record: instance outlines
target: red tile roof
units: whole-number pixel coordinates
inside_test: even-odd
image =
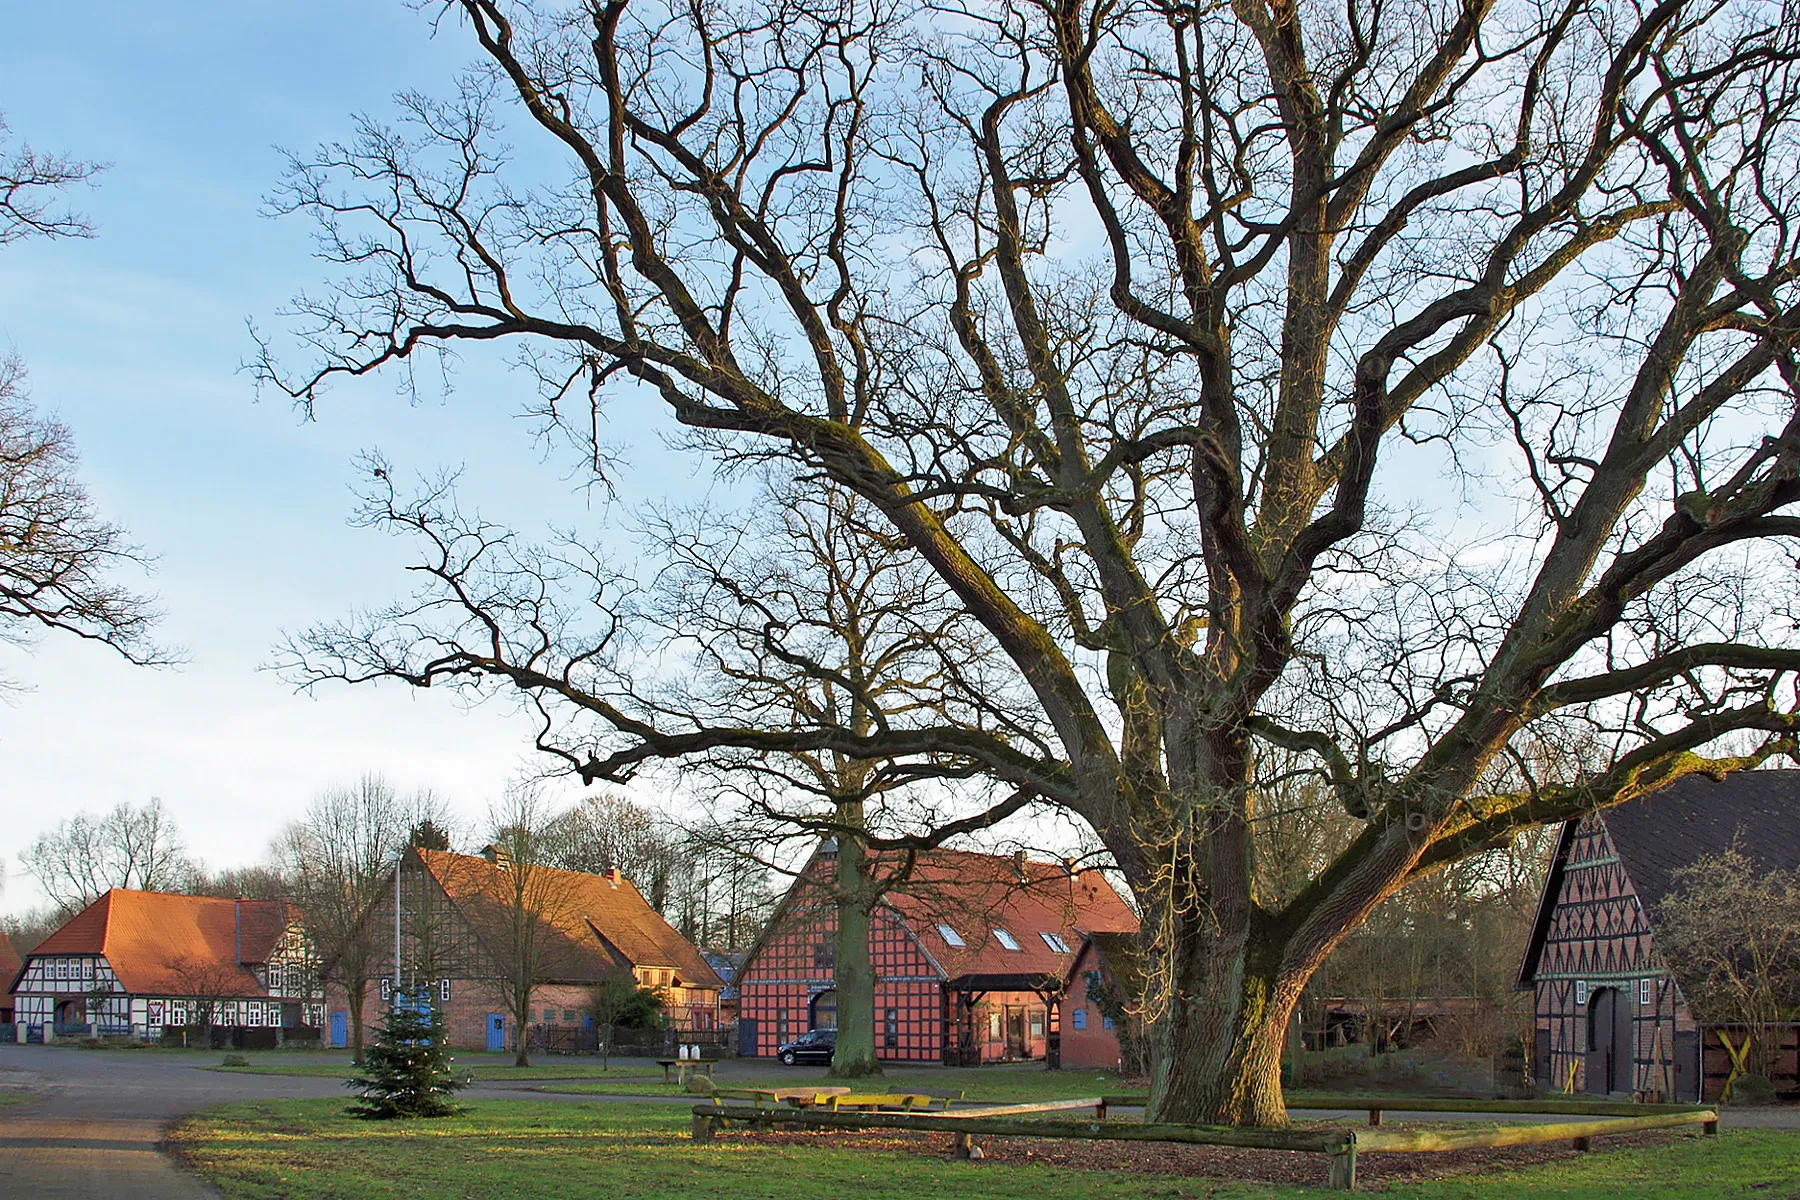
[[[550,957],[558,962],[557,974],[572,980],[598,980],[618,973],[620,959],[629,967],[673,969],[680,987],[722,988],[723,982],[696,949],[647,902],[628,878],[540,867],[532,869],[543,872],[544,915],[564,943]],[[415,852],[450,897],[460,903],[483,895],[504,906],[507,873],[486,858],[420,849]]]
[[[1139,920],[1100,871],[1070,871],[1065,865],[971,852],[939,849],[919,856],[911,874],[885,901],[909,926],[923,947],[950,979],[977,975],[1064,978],[1085,935],[1096,933],[1135,933]],[[966,944],[953,946],[939,928],[947,924]],[[1056,950],[1044,937],[1045,933],[1059,939],[1068,950]],[[1006,947],[998,932],[1009,934],[1018,949]]]
[[[299,909],[284,901],[203,897],[112,889],[64,924],[33,951],[34,955],[103,954],[126,990],[132,994],[169,995],[194,994],[199,976],[205,972],[205,992],[226,996],[262,996],[268,994],[245,964],[265,963],[288,925],[300,923]]]

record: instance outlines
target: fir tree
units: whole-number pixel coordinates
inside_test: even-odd
[[[423,997],[415,1006],[403,993],[397,992],[385,1026],[379,1029],[376,1043],[365,1052],[364,1075],[348,1080],[346,1085],[359,1090],[359,1099],[346,1110],[352,1115],[367,1119],[383,1119],[451,1116],[462,1110],[452,1102],[453,1093],[468,1083],[451,1070],[453,1059],[446,1051],[443,1018],[436,1006]]]

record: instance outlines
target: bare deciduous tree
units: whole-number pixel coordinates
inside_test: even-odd
[[[625,594],[578,572],[522,572],[504,531],[460,519],[444,492],[371,517],[423,537],[436,592],[371,620],[318,631],[303,676],[514,690],[547,716],[539,741],[588,781],[623,778],[647,761],[718,750],[835,755],[993,783],[996,806],[1027,796],[1075,812],[1100,834],[1142,907],[1162,1011],[1151,1027],[1151,1110],[1158,1119],[1282,1123],[1278,1068],[1290,1016],[1312,974],[1352,929],[1409,881],[1537,825],[1631,799],[1688,773],[1741,770],[1795,749],[1797,651],[1771,638],[1793,620],[1780,542],[1800,534],[1795,344],[1800,267],[1799,25],[1770,0],[1514,3],[1247,0],[1213,8],[1074,0],[869,6],[824,0],[765,9],[609,1],[456,0],[445,8],[489,65],[446,101],[404,96],[401,120],[296,162],[281,204],[317,216],[339,283],[297,307],[316,368],[262,373],[310,406],[329,379],[512,341],[543,388],[537,411],[604,467],[603,404],[659,404],[701,455],[779,457],[868,504],[881,531],[955,597],[1007,673],[979,698],[1001,725],[699,726],[632,687]],[[1326,781],[1359,830],[1332,862],[1280,905],[1256,897],[1256,785],[1277,749]],[[1524,741],[1577,733],[1605,749],[1579,778],[1489,786]],[[1420,484],[1437,472],[1463,491],[1459,504]]]
[[[159,614],[150,598],[114,581],[120,568],[145,568],[149,561],[121,528],[102,518],[78,475],[79,462],[69,428],[32,410],[26,388],[24,364],[13,354],[0,355],[0,640],[21,643],[44,630],[57,630],[105,643],[133,663],[167,665],[177,656],[154,643],[150,634]],[[83,217],[61,206],[62,192],[89,179],[100,169],[94,164],[36,152],[27,144],[12,147],[4,119],[0,117],[0,247],[28,237],[87,237],[92,230]]]
[[[284,832],[273,849],[279,871],[292,882],[292,898],[302,910],[308,933],[326,965],[327,974],[345,989],[349,1011],[351,1048],[354,1061],[361,1063],[365,1036],[363,1010],[371,981],[381,978],[389,961],[383,951],[391,942],[391,931],[378,928],[365,918],[390,881],[395,855],[406,845],[410,830],[425,820],[443,821],[442,805],[427,791],[404,799],[387,779],[373,773],[362,776],[355,785],[331,788],[317,797],[304,815]]]
[[[544,983],[567,976],[578,966],[576,946],[565,930],[584,926],[575,898],[550,860],[551,844],[546,835],[553,818],[541,794],[532,785],[513,785],[489,813],[493,829],[489,848],[496,870],[464,861],[456,869],[480,872],[476,879],[446,880],[446,888],[459,898],[461,910],[493,969],[492,984],[513,1022],[515,1066],[529,1067],[531,1015],[534,993]]]
[[[140,807],[123,801],[101,817],[80,813],[43,833],[20,856],[21,865],[35,876],[49,898],[67,914],[88,906],[112,887],[162,892],[185,890],[195,869],[185,852],[177,826],[160,799],[153,798]]]

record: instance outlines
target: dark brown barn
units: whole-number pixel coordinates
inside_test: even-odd
[[[1630,1095],[1642,1099],[1716,1099],[1729,1067],[1717,1029],[1702,1029],[1690,1011],[1679,980],[1656,950],[1652,913],[1672,885],[1674,872],[1739,841],[1741,849],[1766,870],[1800,865],[1800,770],[1742,772],[1720,781],[1691,775],[1650,796],[1564,824],[1548,873],[1517,985],[1535,992],[1535,1076],[1540,1087],[1553,1091]],[[1778,1088],[1800,1086],[1800,1066],[1791,1052],[1776,1064]]]

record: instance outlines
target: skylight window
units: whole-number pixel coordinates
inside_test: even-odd
[[[1018,951],[1022,948],[1007,930],[997,928],[992,931],[996,939],[1004,948],[1010,951]]]
[[[951,925],[939,923],[937,929],[944,941],[951,947],[960,948],[964,947],[966,943],[959,933]]]
[[[1057,934],[1046,932],[1041,932],[1040,937],[1051,950],[1058,953],[1070,953],[1069,947],[1063,938]]]

